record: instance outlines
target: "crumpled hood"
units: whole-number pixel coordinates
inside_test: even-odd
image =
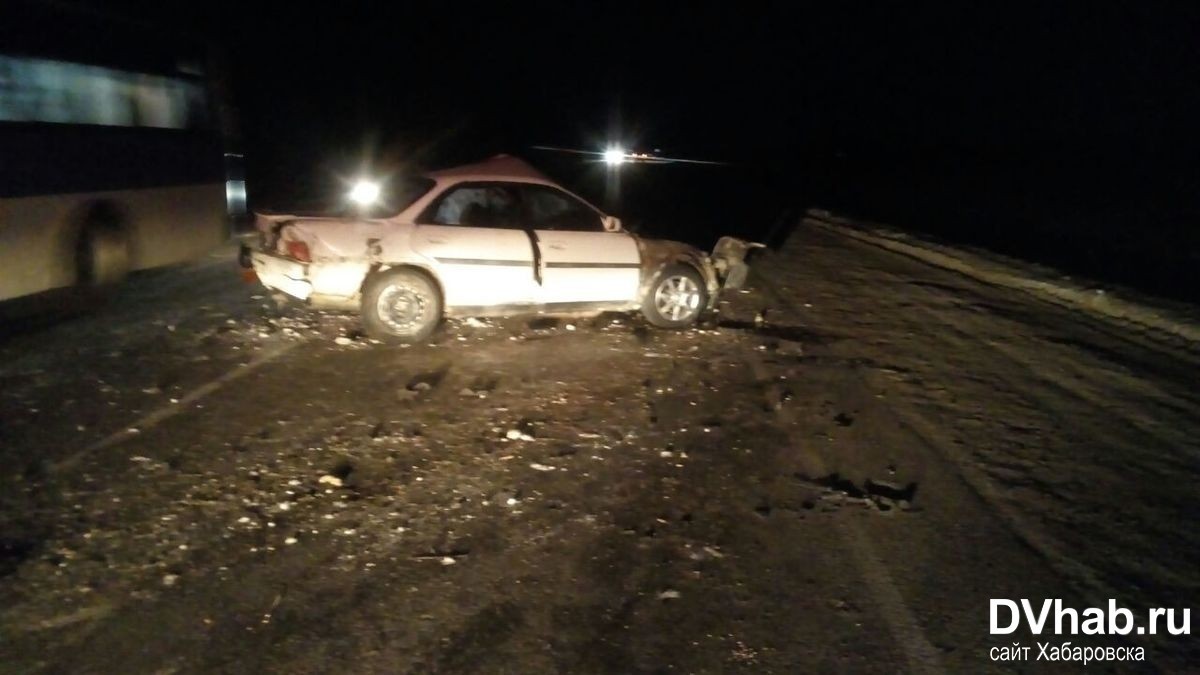
[[[748,253],[754,249],[765,248],[763,244],[729,236],[720,237],[711,255],[691,245],[673,240],[647,239],[635,236],[642,259],[643,293],[660,269],[666,265],[679,262],[692,265],[703,274],[709,291],[710,303],[714,303],[718,290],[723,287],[734,289],[741,288],[747,277],[749,269],[746,259]]]
[[[696,268],[704,276],[710,299],[714,299],[719,283],[712,265],[706,253],[696,247],[678,241],[646,238],[633,235],[638,246],[641,259],[642,283],[641,293],[644,294],[661,269],[673,263],[684,263]]]
[[[687,258],[698,260],[705,258],[705,253],[696,247],[682,242],[671,240],[645,238],[633,234],[644,259],[650,257],[657,258],[661,260]]]

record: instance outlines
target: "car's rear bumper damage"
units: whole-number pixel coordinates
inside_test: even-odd
[[[255,273],[263,285],[269,288],[280,291],[298,299],[308,301],[313,294],[313,285],[308,279],[308,264],[265,251],[253,251],[250,256]]]

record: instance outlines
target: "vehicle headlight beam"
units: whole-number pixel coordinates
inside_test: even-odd
[[[355,182],[348,195],[349,199],[356,204],[363,207],[372,205],[378,201],[381,195],[381,188],[379,183],[371,180],[361,179]]]

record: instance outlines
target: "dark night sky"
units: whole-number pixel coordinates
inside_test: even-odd
[[[365,156],[434,166],[506,151],[541,159],[527,147],[537,143],[599,148],[611,141],[685,156],[729,160],[753,180],[859,205],[877,202],[886,218],[909,202],[974,191],[985,199],[1013,201],[1012,195],[1113,195],[1112,185],[1130,185],[1129,194],[1200,194],[1196,121],[1200,116],[1200,7],[1194,3],[1100,2],[1074,3],[681,3],[395,3],[193,2],[171,1],[148,8],[123,0],[142,19],[219,41],[230,56],[253,189],[261,193],[351,169]],[[709,173],[706,186],[725,180]]]
[[[715,3],[299,3],[168,2],[162,9],[139,8],[136,14],[213,37],[228,46],[249,143],[277,153],[308,152],[314,141],[345,147],[369,134],[379,143],[401,141],[449,152],[481,142],[513,147],[538,142],[578,145],[598,142],[618,125],[623,138],[695,154],[743,159],[782,158],[797,150],[838,146],[1012,151],[1052,143],[1172,150],[1191,139],[1200,83],[1200,12],[1184,3],[1062,3],[1049,7],[970,3],[777,4]]]

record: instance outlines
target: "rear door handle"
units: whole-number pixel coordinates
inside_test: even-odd
[[[558,251],[565,250],[565,246],[561,244],[552,244],[547,245],[549,249]]]
[[[446,239],[442,238],[432,237],[425,237],[424,239],[427,243],[436,244],[442,244],[446,243]]]

